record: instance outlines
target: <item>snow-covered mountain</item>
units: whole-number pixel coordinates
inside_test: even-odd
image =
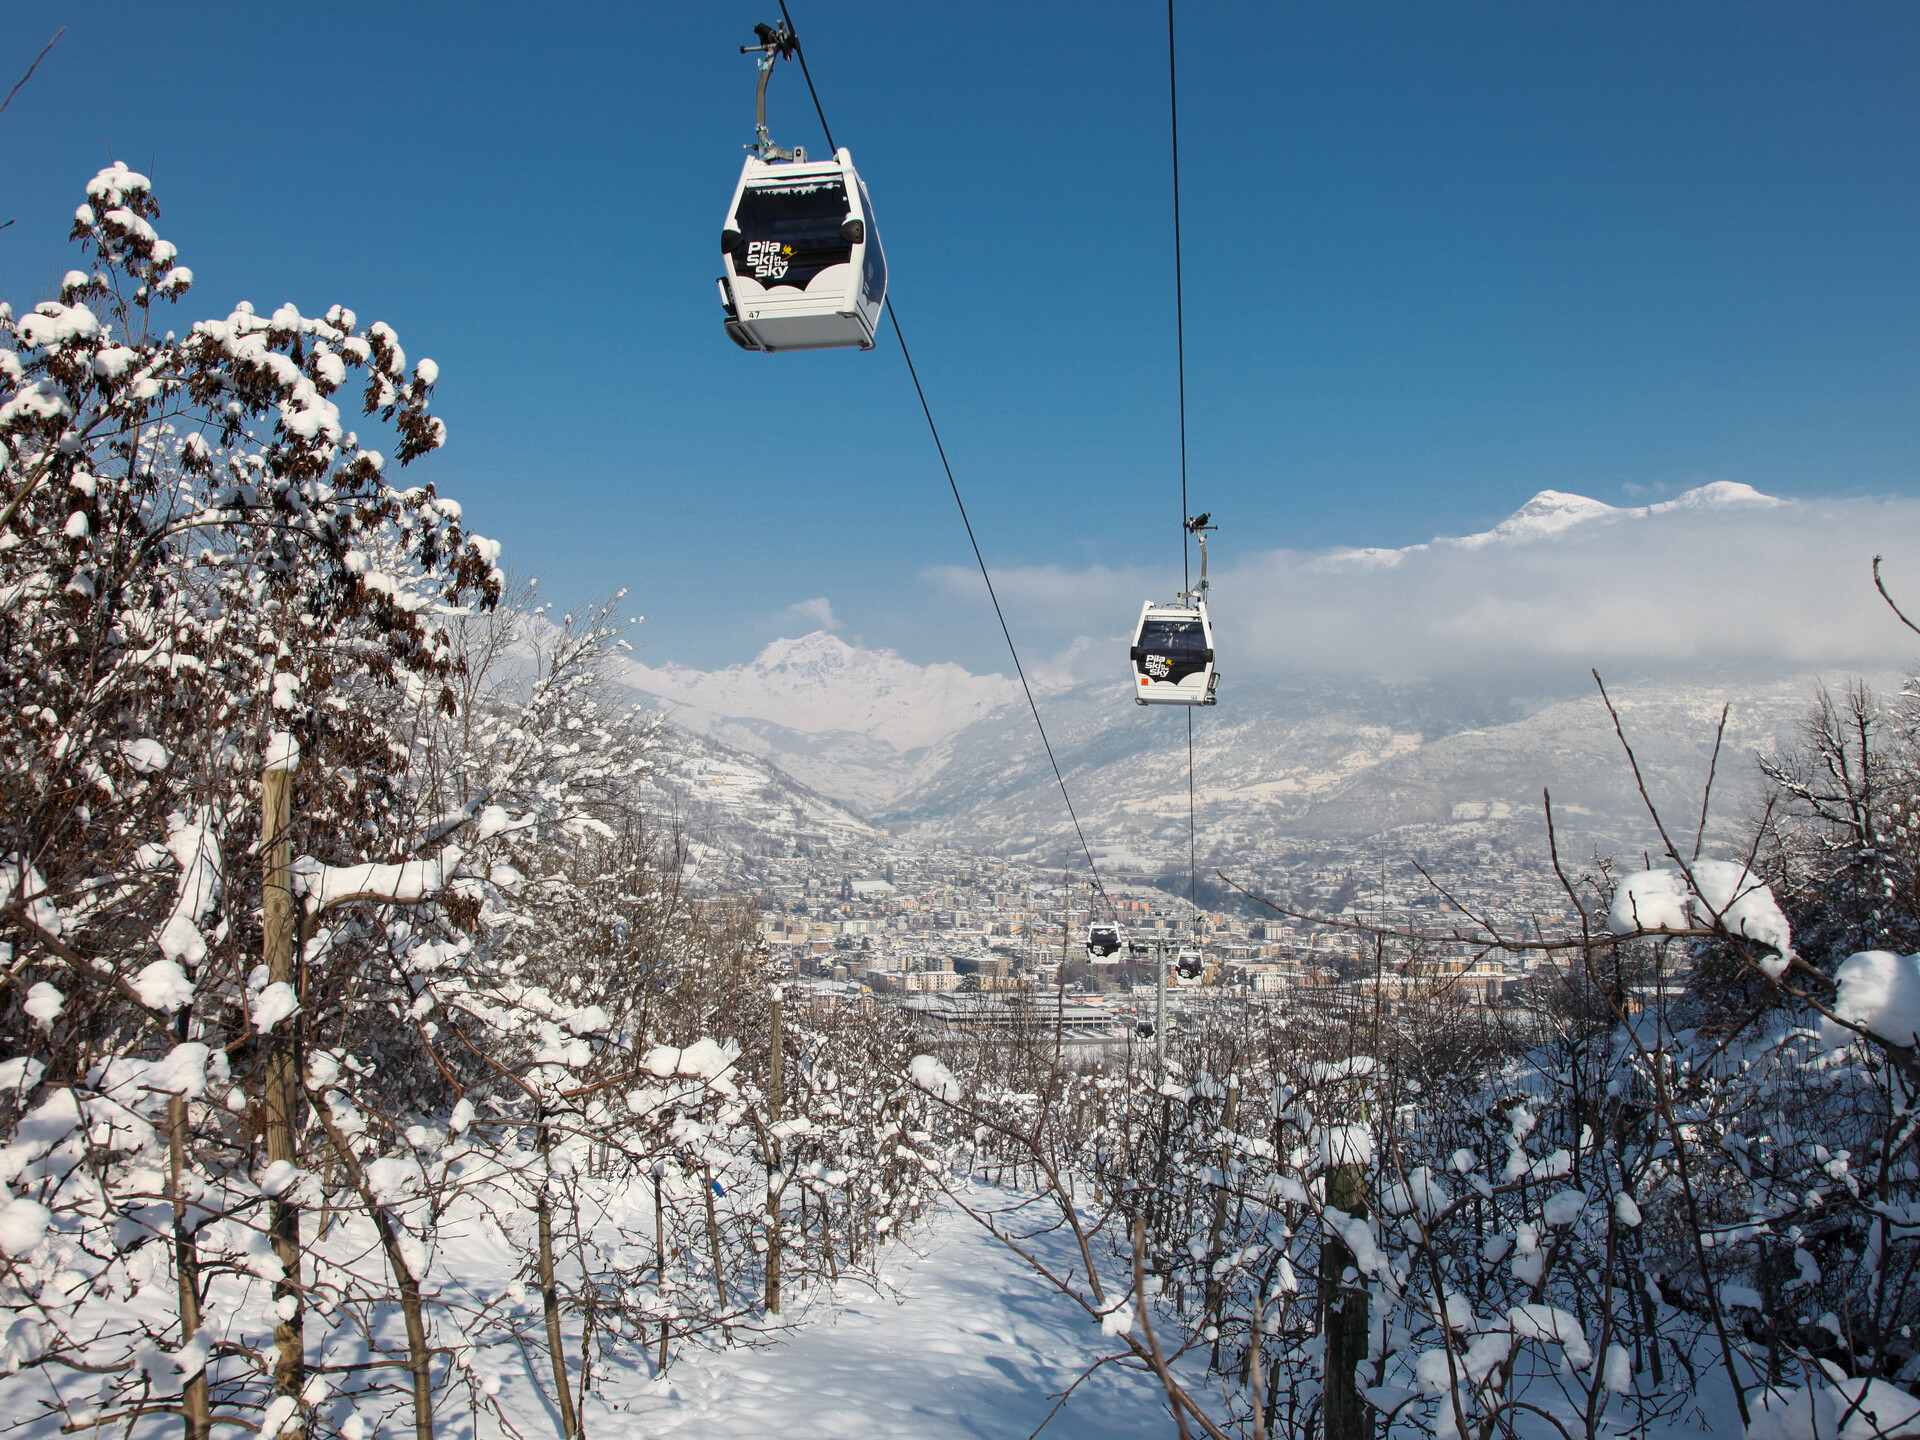
[[[1598,694],[1542,701],[1439,687],[1327,678],[1281,686],[1242,689],[1194,718],[1194,817],[1202,865],[1280,865],[1305,853],[1464,853],[1496,831],[1512,836],[1536,859],[1544,855],[1542,791],[1552,791],[1563,853],[1582,862],[1595,851],[1627,856],[1659,844]],[[1051,767],[1024,704],[1000,708],[911,758],[836,771],[826,748],[798,756],[819,768],[816,790],[791,780],[784,765],[704,734],[683,736],[681,761],[663,782],[696,833],[725,837],[749,852],[788,835],[840,845],[879,841],[883,829],[907,841],[1051,861],[1075,841]],[[1188,840],[1186,714],[1134,707],[1120,685],[1092,682],[1045,696],[1042,712],[1086,837],[1104,868],[1155,870],[1183,866]],[[1735,844],[1758,786],[1754,754],[1792,740],[1820,678],[1809,675],[1728,690],[1706,683],[1636,682],[1612,690],[1652,795],[1669,821],[1689,830],[1696,818],[1722,703],[1732,700],[1709,837]],[[787,747],[808,737],[766,726],[748,738]]]
[[[1328,679],[1236,693],[1194,718],[1194,817],[1201,860],[1236,865],[1323,847],[1347,851],[1379,839],[1392,851],[1468,846],[1491,826],[1543,838],[1542,791],[1551,790],[1565,852],[1582,861],[1595,850],[1623,855],[1659,845],[1598,693],[1542,702],[1433,686]],[[1046,721],[1083,829],[1097,856],[1120,867],[1185,864],[1188,818],[1186,716],[1130,707],[1114,685],[1092,684],[1049,697]],[[1817,676],[1805,676],[1727,691],[1707,683],[1639,682],[1613,687],[1613,696],[1653,796],[1668,821],[1692,830],[1723,701],[1733,701],[1716,783],[1714,833],[1728,839],[1739,832],[1758,784],[1753,755],[1792,739],[1813,698]],[[938,773],[877,818],[905,835],[1016,855],[1057,853],[1073,834],[1050,766],[1025,713],[1006,710],[956,736]]]
[[[691,845],[692,868],[696,877],[707,869],[726,870],[728,856],[781,850],[794,841],[838,847],[880,840],[879,830],[834,801],[811,790],[774,765],[696,733],[682,732],[660,753],[659,767],[646,783],[654,812],[680,829]]]
[[[1704,511],[1770,509],[1785,503],[1742,483],[1718,481],[1683,492],[1672,500],[1634,507],[1619,507],[1576,494],[1550,489],[1541,491],[1488,531],[1457,537],[1437,537],[1432,541],[1394,549],[1368,547],[1335,549],[1327,558],[1334,562],[1360,560],[1387,565],[1437,547],[1476,550],[1491,546],[1521,544],[1562,537],[1582,528]]]
[[[1616,507],[1575,494],[1544,489],[1492,530],[1450,541],[1443,539],[1434,542],[1476,547],[1501,541],[1523,541],[1561,534],[1579,525],[1610,521],[1642,520],[1662,515],[1720,508],[1772,508],[1784,503],[1743,483],[1720,481],[1687,491],[1672,500],[1638,507]]]
[[[628,661],[615,677],[626,685],[705,716],[766,721],[806,734],[856,733],[901,753],[923,748],[980,718],[1018,693],[1015,683],[998,674],[977,676],[952,663],[916,665],[890,650],[859,650],[823,629],[796,639],[781,638],[769,643],[750,663],[709,672],[671,664],[655,668]]]
[[[1554,682],[1524,667],[1497,680],[1462,678],[1392,682],[1346,674],[1229,674],[1220,706],[1194,715],[1195,813],[1202,849],[1229,860],[1319,844],[1348,846],[1398,830],[1443,845],[1484,825],[1539,826],[1541,789],[1551,788],[1575,852],[1641,849],[1648,828],[1611,724],[1581,666],[1562,666]],[[1071,826],[1018,686],[999,675],[974,676],[955,664],[915,665],[892,651],[862,651],[826,632],[771,643],[752,663],[715,671],[630,665],[620,677],[705,738],[905,836],[1015,854],[1056,851]],[[1186,715],[1134,707],[1117,656],[1114,676],[1043,694],[1041,707],[1089,842],[1115,862],[1166,863],[1185,850],[1187,825]],[[1733,826],[1755,782],[1752,753],[1791,738],[1821,677],[1787,662],[1725,683],[1700,665],[1624,677],[1615,694],[1660,802],[1694,814],[1721,702],[1733,701],[1717,813]],[[1397,572],[1416,556],[1509,554],[1538,568],[1587,534],[1725,518],[1731,526],[1783,504],[1744,485],[1718,482],[1658,504],[1621,508],[1559,491],[1543,491],[1490,531],[1393,550],[1333,551],[1311,562],[1339,572]],[[1671,623],[1650,610],[1646,624]]]

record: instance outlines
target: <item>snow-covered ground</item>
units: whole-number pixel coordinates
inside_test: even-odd
[[[1079,1309],[1059,1297],[965,1215],[946,1208],[894,1246],[883,1273],[891,1294],[844,1283],[834,1296],[817,1291],[788,1307],[793,1327],[761,1348],[689,1352],[675,1357],[663,1380],[645,1369],[615,1370],[589,1402],[583,1419],[588,1435],[716,1440],[779,1435],[784,1440],[866,1440],[870,1437],[920,1437],[924,1440],[1028,1436],[1045,1420],[1059,1393],[1113,1347]],[[1172,1431],[1161,1391],[1153,1378],[1108,1364],[1083,1383],[1043,1432],[1054,1440],[1161,1440]],[[554,1423],[522,1372],[508,1376],[500,1398],[522,1435],[553,1434]],[[1042,1241],[1041,1248],[1064,1268],[1070,1261],[1064,1245]]]

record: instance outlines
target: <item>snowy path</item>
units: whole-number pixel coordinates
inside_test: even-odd
[[[948,1210],[894,1249],[886,1271],[893,1296],[845,1286],[836,1302],[820,1297],[789,1337],[761,1350],[691,1353],[672,1364],[663,1385],[638,1374],[627,1387],[614,1380],[589,1407],[585,1428],[593,1435],[717,1440],[764,1436],[792,1440],[868,1440],[868,1436],[1024,1440],[1086,1365],[1112,1350],[1097,1328],[961,1214]],[[1154,1380],[1108,1365],[1083,1384],[1043,1433],[1052,1440],[1162,1440],[1173,1431]]]

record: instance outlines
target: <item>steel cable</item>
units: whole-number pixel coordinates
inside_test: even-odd
[[[1184,587],[1191,592],[1188,491],[1187,434],[1185,403],[1183,282],[1174,4],[1169,0],[1167,5],[1172,191],[1175,271],[1177,381],[1181,494],[1181,522]],[[1197,842],[1193,738],[1193,709],[1186,710],[1189,818],[1189,903],[1197,912]]]
[[[922,386],[890,294],[885,305],[954,500],[1044,748],[1091,875],[1093,893],[1106,900],[1105,891],[1035,699],[960,492],[941,437]],[[810,72],[803,45],[799,41],[785,0],[780,0],[781,12],[790,32],[795,33],[795,52],[829,147],[838,151]],[[1071,922],[1070,895],[1064,922]]]

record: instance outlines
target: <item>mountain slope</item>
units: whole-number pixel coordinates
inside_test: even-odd
[[[1541,791],[1553,791],[1563,841],[1582,857],[1594,848],[1621,853],[1657,844],[1606,710],[1597,696],[1525,708],[1422,685],[1328,683],[1235,693],[1195,716],[1193,814],[1201,852],[1234,862],[1327,845],[1348,847],[1412,826],[1465,834],[1487,821],[1542,831]],[[1130,707],[1116,686],[1097,684],[1054,699],[1048,712],[1050,732],[1088,842],[1115,863],[1165,864],[1185,860],[1189,803],[1185,716]],[[1026,716],[1004,712],[956,736],[938,776],[879,817],[907,835],[1017,854],[1057,849],[1073,835],[1056,783]],[[1624,687],[1614,696],[1657,805],[1690,830],[1696,819],[1724,692],[1708,685],[1642,684]],[[1790,737],[1810,703],[1814,676],[1741,691],[1730,715],[1717,784],[1716,834],[1734,834],[1757,784],[1751,755]]]
[[[681,731],[661,750],[658,769],[643,787],[654,811],[671,819],[689,840],[693,874],[726,871],[737,856],[783,852],[797,842],[812,846],[836,847],[874,842],[883,837],[873,826],[759,758],[734,749],[698,733]]]
[[[889,650],[859,651],[828,631],[817,631],[797,639],[778,639],[768,644],[752,662],[706,673],[673,664],[656,668],[625,661],[613,674],[620,683],[703,717],[764,721],[804,734],[859,734],[902,753],[928,746],[1013,698],[1018,686],[1000,675],[975,676],[954,663],[915,665]]]

